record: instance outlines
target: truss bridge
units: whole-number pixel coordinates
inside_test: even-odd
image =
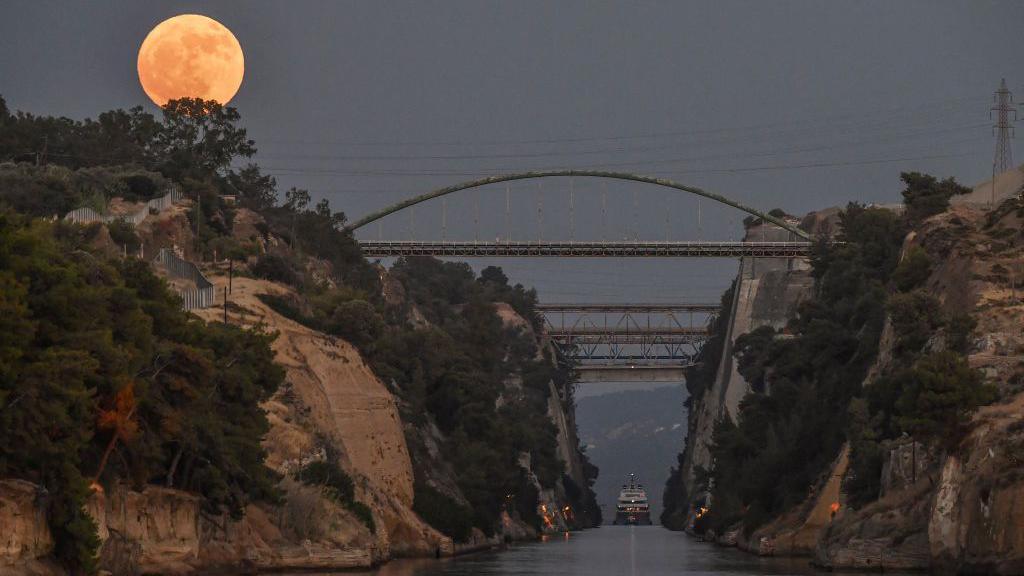
[[[537,309],[543,314],[548,336],[577,362],[580,382],[678,382],[683,380],[685,368],[690,365],[708,337],[708,327],[721,308],[715,304],[540,304]]]

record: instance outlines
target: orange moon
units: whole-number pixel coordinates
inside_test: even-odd
[[[139,49],[137,65],[139,79],[144,91],[154,103],[163,107],[169,100],[186,97],[213,100],[225,105],[237,92],[244,76],[244,57],[240,44],[230,30],[215,20],[202,15],[182,14],[165,20],[150,31]]]

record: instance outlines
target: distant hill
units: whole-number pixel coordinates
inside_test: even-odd
[[[683,404],[687,393],[681,385],[647,390],[621,392],[577,399],[576,411],[581,443],[585,446],[588,457],[601,469],[594,487],[599,503],[605,509],[605,520],[613,519],[615,502],[622,484],[629,473],[635,473],[647,489],[651,504],[651,516],[656,522],[661,512],[661,496],[670,468],[676,461],[676,454],[682,449],[687,418]]]

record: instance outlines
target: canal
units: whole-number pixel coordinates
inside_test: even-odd
[[[375,571],[358,573],[367,576],[448,576],[513,575],[517,576],[552,575],[676,576],[681,575],[780,575],[813,574],[807,559],[760,558],[732,549],[697,542],[684,534],[663,529],[657,526],[635,527],[605,526],[600,528],[547,539],[542,542],[516,545],[504,551],[481,553],[445,560],[400,560],[392,562]]]

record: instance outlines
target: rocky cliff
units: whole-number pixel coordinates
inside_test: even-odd
[[[978,410],[971,419],[965,439],[954,449],[945,450],[903,437],[883,443],[879,498],[855,508],[848,503],[844,487],[852,477],[848,445],[821,476],[802,503],[749,533],[738,526],[717,538],[719,542],[762,554],[813,556],[816,565],[835,570],[944,570],[962,573],[1024,574],[1024,348],[1024,200],[1021,196],[1021,170],[1014,170],[997,178],[993,206],[991,181],[981,184],[968,194],[954,198],[951,208],[922,222],[905,238],[902,253],[922,248],[933,265],[921,289],[936,298],[945,316],[968,315],[977,325],[970,334],[966,360],[999,390],[999,400]],[[727,341],[713,385],[691,406],[691,414],[702,421],[692,425],[683,464],[687,486],[694,489],[694,468],[710,466],[706,449],[714,419],[724,414],[735,417],[738,400],[750,390],[732,365],[731,345],[740,333],[769,323],[743,304],[750,289],[764,285],[743,264],[737,283]],[[867,387],[893,368],[897,338],[888,319],[878,344],[878,355],[862,386]],[[939,329],[930,334],[925,350],[944,350],[949,335]],[[794,291],[807,294],[811,279],[790,273],[785,280]],[[781,328],[793,308],[774,316]],[[690,491],[691,501],[701,495]]]
[[[713,382],[700,396],[691,400],[688,418],[689,425],[682,462],[682,479],[691,498],[697,496],[696,469],[711,469],[709,447],[715,422],[725,415],[735,419],[738,414],[740,402],[751,388],[738,371],[733,356],[733,345],[738,337],[761,326],[771,326],[781,330],[793,316],[800,302],[809,295],[813,282],[807,262],[799,259],[773,258],[748,259],[741,259],[734,290],[727,309],[721,312],[728,317],[724,346]],[[744,240],[749,241],[791,241],[791,233],[771,224],[756,224],[748,228]],[[818,222],[813,216],[810,222]]]
[[[816,563],[832,568],[941,569],[966,573],[1018,574],[1024,572],[1024,292],[1024,202],[1011,196],[992,210],[982,202],[958,201],[949,211],[933,217],[906,239],[905,251],[912,246],[923,247],[937,264],[926,285],[948,311],[967,311],[977,324],[967,356],[971,366],[982,371],[987,381],[999,387],[1001,399],[974,414],[969,434],[956,450],[944,454],[908,442],[891,448],[883,472],[883,496],[876,502],[849,512],[822,531],[815,552]],[[883,364],[891,359],[891,341],[883,338],[878,363]],[[976,187],[974,195],[984,199],[986,183]]]
[[[182,574],[200,570],[245,567],[260,570],[307,569],[341,569],[370,566],[394,557],[447,555],[502,543],[502,538],[536,538],[537,532],[518,519],[505,515],[502,532],[489,538],[476,530],[466,542],[456,544],[413,513],[414,473],[406,436],[411,433],[428,444],[433,437],[435,455],[425,476],[457,502],[465,502],[454,480],[455,475],[437,451],[440,433],[430,424],[425,431],[403,422],[397,399],[348,342],[316,331],[278,314],[258,296],[264,294],[288,296],[292,290],[282,284],[235,276],[227,308],[228,322],[275,332],[276,361],[287,370],[286,384],[263,406],[272,427],[262,443],[267,451],[267,465],[282,476],[280,505],[249,505],[241,519],[208,514],[197,496],[178,490],[152,486],[139,491],[123,486],[94,495],[87,510],[99,526],[101,567],[115,574],[161,573]],[[46,559],[54,546],[39,504],[44,495],[32,484],[12,479],[0,482],[0,524],[5,527],[0,555],[0,574],[58,574],[60,569]],[[354,481],[357,500],[370,506],[375,530],[350,511],[328,498],[319,488],[307,486],[293,479],[304,464],[333,456]],[[551,384],[548,414],[557,431],[557,449],[568,476],[579,486],[586,486],[570,398]],[[560,480],[553,489],[544,490],[534,477],[547,530],[566,530],[566,488]],[[506,326],[530,328],[508,305],[498,304],[496,311]],[[218,307],[195,312],[209,321],[223,321],[225,309],[219,297]],[[211,268],[208,273],[221,295],[228,278]],[[529,458],[520,463],[529,472]]]

